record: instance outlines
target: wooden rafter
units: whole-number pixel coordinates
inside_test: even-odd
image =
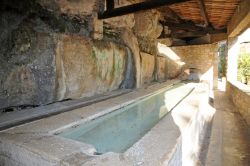
[[[210,25],[209,19],[208,16],[205,5],[203,0],[198,0],[199,7],[201,12],[201,14],[205,22],[205,25],[206,27]]]
[[[193,23],[180,23],[166,22],[162,22],[160,23],[164,26],[167,26],[171,29],[179,29],[191,31],[199,31],[204,29],[203,27],[197,26]]]
[[[191,38],[206,36],[204,35],[211,34],[215,34],[226,33],[226,29],[219,30],[215,30],[210,28],[203,28],[203,30],[194,31],[190,32],[191,31],[185,32],[180,32],[182,33],[175,32],[171,32],[171,34],[167,34],[167,35],[162,34],[159,38],[177,38],[181,39],[184,38],[188,38],[193,37]]]
[[[104,19],[113,17],[120,16],[136,12],[144,10],[152,9],[167,5],[171,5],[183,2],[189,1],[191,0],[151,0],[142,2],[129,5],[116,8],[109,7],[113,5],[109,4],[115,1],[111,0],[112,1],[106,0],[107,10],[102,13],[99,13],[98,16],[99,19]]]
[[[176,13],[170,8],[168,7],[170,6],[165,6],[161,7],[157,10],[160,11],[162,13],[166,21],[167,20],[172,20],[173,23],[173,21],[175,22],[179,22],[177,23],[182,22],[184,22],[184,20]]]

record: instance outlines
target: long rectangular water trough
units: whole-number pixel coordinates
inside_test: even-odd
[[[113,111],[102,116],[91,120],[80,125],[74,128],[69,128],[60,133],[59,136],[75,140],[89,144],[93,145],[96,149],[96,154],[100,154],[108,152],[113,152],[122,153],[130,147],[142,137],[153,127],[158,123],[160,119],[164,117],[169,111],[192,91],[193,87],[187,87],[182,83],[173,86],[170,88],[159,91],[154,94],[135,102],[117,110]]]

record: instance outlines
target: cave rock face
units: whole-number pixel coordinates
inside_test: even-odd
[[[80,37],[74,36],[67,36],[63,35],[57,43],[56,54],[57,92],[57,100],[61,100],[67,98],[77,98],[85,96],[91,96],[95,94],[101,93],[118,89],[123,80],[126,69],[127,52],[126,48],[111,42],[97,41],[88,40]]]
[[[118,89],[124,78],[126,71],[128,50],[127,47],[108,41],[97,41],[79,36],[75,35],[69,35],[53,33],[47,33],[35,32],[30,28],[24,26],[24,28],[20,28],[14,31],[11,39],[12,43],[10,48],[0,55],[1,63],[0,67],[1,71],[0,85],[0,102],[1,108],[24,105],[42,105],[69,98],[78,98],[97,94]]]
[[[160,15],[158,11],[154,10],[150,10],[102,20],[97,18],[97,13],[105,8],[104,2],[99,0],[38,0],[34,1],[24,0],[4,0],[0,2],[0,48],[0,111],[8,107],[31,106],[36,106],[43,105],[67,99],[77,99],[83,97],[88,97],[123,88],[131,89],[140,87],[145,83],[150,83],[156,79],[156,74],[160,75],[159,78],[164,79],[164,63],[158,67],[163,72],[157,73],[156,69],[158,70],[156,63],[159,63],[156,58],[157,52],[155,40],[161,35],[162,27],[159,23]],[[119,7],[141,2],[143,0],[120,0],[115,2],[115,7]],[[100,34],[101,37],[95,38],[95,34]]]
[[[150,11],[139,12],[134,14],[135,19],[135,23],[134,30],[137,35],[137,36],[151,39],[155,39],[159,37],[163,29],[159,22],[160,16],[159,12],[155,10],[148,10]]]

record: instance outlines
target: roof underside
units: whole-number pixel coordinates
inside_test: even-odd
[[[131,5],[114,8],[114,0],[105,0],[107,9],[103,13],[99,13],[99,18],[102,19],[119,16],[144,10],[152,9],[156,8],[157,10],[161,12],[162,17],[159,21],[163,26],[168,28],[171,31],[162,31],[162,33],[159,37],[159,39],[169,38],[173,39],[177,39],[183,43],[182,40],[186,44],[206,44],[210,43],[215,42],[215,36],[217,36],[217,41],[224,40],[226,36],[227,26],[229,22],[236,10],[241,0],[134,0],[138,2]]]
[[[209,21],[214,28],[217,29],[221,29],[226,28],[228,22],[232,16],[238,5],[240,1],[241,0],[204,0],[205,7],[208,17]],[[181,19],[185,20],[189,20],[199,25],[203,25],[205,24],[204,19],[201,14],[201,10],[199,5],[198,0],[192,0],[190,1],[176,4],[169,6]]]

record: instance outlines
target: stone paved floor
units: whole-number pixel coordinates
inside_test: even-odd
[[[249,127],[239,113],[233,104],[228,98],[225,93],[226,92],[220,91],[214,91],[214,107],[216,110],[214,117],[210,142],[208,153],[208,157],[206,161],[206,165],[217,166],[222,166],[220,165],[229,166],[250,166],[250,131]]]

